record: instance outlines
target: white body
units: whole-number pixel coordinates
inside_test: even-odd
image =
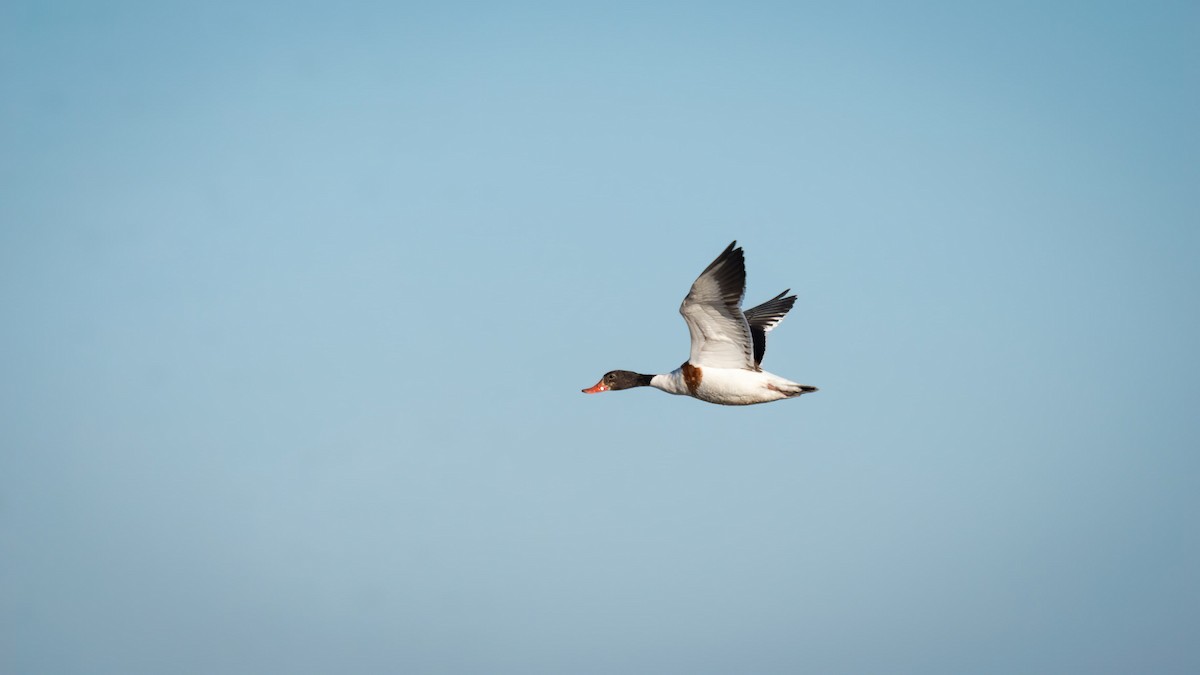
[[[745,405],[775,401],[795,396],[803,392],[802,385],[765,371],[706,367],[702,369],[702,379],[694,392],[688,388],[681,367],[669,373],[655,375],[651,381],[650,386],[671,394],[691,396],[707,402],[728,405]]]

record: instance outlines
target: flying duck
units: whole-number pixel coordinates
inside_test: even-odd
[[[726,405],[749,405],[796,397],[817,391],[816,387],[796,383],[763,370],[760,366],[765,350],[765,337],[783,318],[794,304],[797,296],[787,294],[790,289],[759,305],[743,312],[741,306],[745,290],[745,266],[743,250],[734,241],[704,270],[692,285],[679,310],[688,326],[691,338],[690,359],[668,374],[647,375],[623,370],[610,371],[595,385],[582,391],[589,394],[648,386],[676,395],[687,395],[707,402]]]

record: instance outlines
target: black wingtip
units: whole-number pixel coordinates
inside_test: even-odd
[[[740,247],[736,247],[738,242],[734,240],[709,265],[705,269],[701,274],[702,276],[727,261],[733,261],[736,268],[741,270],[741,273],[744,277],[744,252]]]

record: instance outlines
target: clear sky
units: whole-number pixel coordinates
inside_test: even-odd
[[[1194,2],[816,3],[52,3],[17,0],[0,4],[0,671],[7,673],[1179,673],[1200,671],[1200,312],[1200,8]],[[688,334],[676,308],[696,274],[734,238],[746,247],[750,304],[792,287],[800,299],[772,337],[764,366],[822,390],[799,400],[729,409],[646,389],[592,396],[579,393],[611,368],[666,373],[687,358]]]

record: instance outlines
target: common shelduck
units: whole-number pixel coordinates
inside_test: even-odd
[[[624,370],[609,371],[595,386],[581,390],[590,394],[643,386],[650,386],[671,394],[691,396],[706,402],[728,405],[746,405],[775,401],[817,391],[816,387],[796,383],[763,370],[760,366],[765,350],[765,338],[793,306],[797,296],[787,296],[788,290],[749,310],[741,311],[746,276],[743,250],[733,241],[698,277],[680,306],[680,312],[687,323],[691,338],[690,357],[681,367],[667,374],[646,375]]]

